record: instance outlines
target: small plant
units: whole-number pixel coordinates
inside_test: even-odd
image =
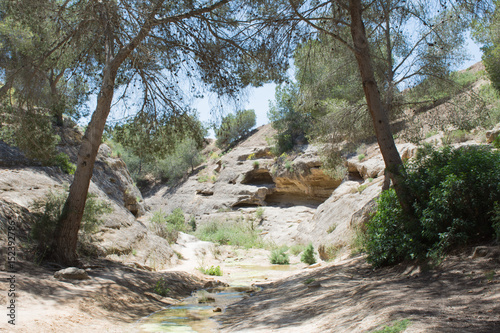
[[[295,244],[290,247],[290,253],[295,256],[299,254],[304,251],[305,247],[305,245],[301,244]]]
[[[260,207],[256,209],[255,215],[256,219],[260,221],[261,220],[263,219],[264,212],[264,208]]]
[[[54,165],[59,167],[62,171],[68,174],[73,175],[76,170],[76,165],[70,162],[69,156],[67,154],[63,153],[59,153],[54,157],[52,161]]]
[[[207,182],[208,182],[210,178],[209,177],[208,175],[202,175],[197,178],[198,182],[202,183]]]
[[[196,221],[195,216],[191,216],[190,220],[189,221],[189,225],[191,229],[193,232],[196,231]]]
[[[337,224],[336,223],[332,224],[327,230],[327,234],[328,232],[329,234],[336,230],[337,226]]]
[[[165,278],[160,278],[160,280],[156,282],[156,283],[153,290],[154,292],[155,293],[163,297],[165,297],[169,294],[170,290],[167,286],[167,281],[163,279]]]
[[[178,259],[183,260],[185,259],[181,253],[177,251],[173,250],[175,251],[173,251],[175,255],[176,255]]]
[[[359,162],[360,161],[364,160],[366,156],[364,155],[366,154],[359,154],[358,157]]]
[[[270,261],[272,263],[270,264],[287,265],[289,264],[289,257],[287,253],[284,253],[288,250],[287,249],[282,247],[282,248],[275,249],[271,251]]]
[[[320,258],[321,259],[325,261],[330,261],[336,259],[338,255],[342,249],[345,245],[343,244],[337,244],[335,245],[328,245],[330,246],[321,245],[318,247],[318,251]]]
[[[362,185],[360,185],[357,189],[358,193],[362,194],[361,193],[369,186],[366,184]]]
[[[255,153],[251,153],[253,154],[248,155],[247,160],[252,160],[256,158],[256,154]]]
[[[493,269],[492,271],[488,271],[484,273],[486,278],[487,278],[488,282],[494,281],[493,280],[493,279],[495,275],[495,271]]]
[[[132,252],[131,252],[133,256],[136,256],[137,254],[137,250],[136,249],[132,249]]]
[[[317,279],[313,278],[309,278],[307,279],[303,282],[303,283],[307,285],[315,281]]]
[[[405,331],[410,324],[410,320],[406,319],[402,320],[393,322],[390,326],[384,326],[382,329],[378,330],[372,332],[374,333],[399,333]]]
[[[314,255],[314,248],[312,244],[313,243],[310,243],[303,252],[301,258],[301,262],[311,265],[315,263],[316,263],[316,259]]]
[[[291,162],[290,161],[286,161],[285,164],[285,169],[289,172],[293,172],[293,166]]]
[[[175,208],[171,214],[167,216],[165,213],[160,210],[153,213],[153,215],[150,220],[151,224],[150,225],[154,233],[161,237],[166,239],[170,243],[175,243],[177,240],[178,234],[181,230],[181,232],[185,232],[187,227],[185,223],[185,219],[184,214],[181,208]]]
[[[258,162],[257,160],[253,162],[253,165],[254,169],[258,169],[260,165],[259,160]]]
[[[208,268],[200,267],[197,269],[204,274],[214,276],[222,276],[223,274],[222,270],[221,270],[220,266],[215,266],[217,267],[212,266]]]

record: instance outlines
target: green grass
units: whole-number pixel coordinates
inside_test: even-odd
[[[371,332],[373,333],[399,333],[405,331],[411,323],[409,319],[402,319],[404,320],[395,321],[390,325],[385,326],[381,329]]]
[[[303,252],[306,247],[305,245],[301,244],[295,244],[290,247],[290,253],[295,256]]]
[[[309,278],[307,279],[302,283],[306,284],[306,285],[311,283],[315,281],[315,278]]]
[[[250,248],[263,248],[267,245],[260,236],[260,230],[253,228],[253,222],[240,219],[236,220],[237,221],[229,220],[224,221],[214,220],[198,227],[195,234],[199,239],[221,245],[232,245],[242,247],[247,249]]]

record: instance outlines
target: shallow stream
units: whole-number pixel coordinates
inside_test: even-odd
[[[197,291],[183,301],[158,312],[154,313],[138,322],[138,332],[207,332],[216,331],[218,325],[214,317],[221,313],[225,307],[242,299],[261,289],[257,287],[241,286],[235,286],[231,287],[219,287]]]

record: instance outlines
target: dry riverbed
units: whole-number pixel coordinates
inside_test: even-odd
[[[218,247],[186,237],[181,239],[176,249],[184,256],[183,265],[164,272],[153,272],[103,260],[88,263],[89,281],[60,281],[53,278],[54,269],[22,262],[16,275],[16,287],[18,291],[15,328],[7,323],[5,307],[0,330],[18,332],[132,332],[137,329],[138,320],[187,296],[195,289],[204,288],[219,280],[234,284],[256,284],[265,287],[262,291],[224,309],[218,319],[222,332],[370,332],[394,321],[410,320],[407,332],[500,332],[500,267],[497,246],[484,257],[473,258],[468,254],[448,257],[438,268],[426,270],[415,266],[400,266],[375,271],[360,257],[350,258],[334,263],[324,263],[314,268],[307,268],[294,257],[290,266],[283,269],[269,265],[268,252],[264,250],[236,250],[229,247]],[[165,278],[171,290],[168,297],[163,298],[153,293],[153,287],[160,278]],[[201,274],[196,267],[220,265],[224,273],[223,277],[208,277]],[[0,271],[0,300],[3,305],[7,303],[8,272]]]

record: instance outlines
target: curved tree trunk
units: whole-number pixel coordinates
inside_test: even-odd
[[[84,210],[88,191],[95,161],[101,141],[106,121],[109,114],[114,92],[114,84],[116,71],[106,70],[102,86],[98,97],[96,109],[88,126],[82,141],[78,154],[77,166],[69,194],[56,230],[52,252],[53,257],[59,262],[68,265],[74,265],[77,261],[77,256],[76,252],[78,237],[78,233]]]
[[[362,18],[362,12],[363,8],[361,0],[350,0],[351,32],[357,62],[368,107],[372,120],[380,150],[383,157],[387,172],[392,181],[400,203],[404,211],[411,214],[411,195],[403,184],[404,176],[404,170],[402,161],[394,141],[390,127],[390,123],[387,111],[383,105],[378,87],[375,78],[369,47],[368,41]]]

